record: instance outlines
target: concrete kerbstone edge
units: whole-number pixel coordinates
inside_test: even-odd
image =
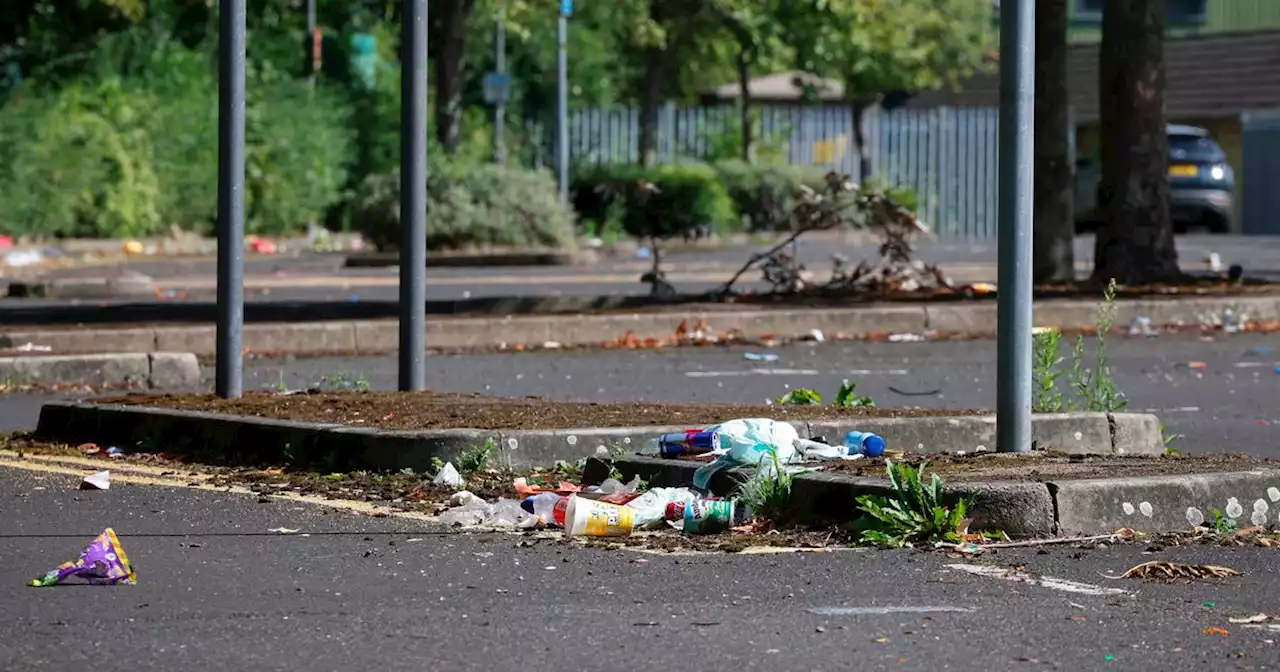
[[[1152,533],[1186,530],[1205,522],[1212,522],[1214,508],[1219,509],[1243,526],[1253,524],[1253,515],[1260,503],[1267,522],[1274,522],[1280,514],[1280,469],[1260,469],[1255,471],[1191,474],[1186,475],[1056,481],[1048,484],[1056,505],[1059,534],[1103,534],[1126,527]],[[1232,499],[1239,508],[1238,512],[1232,505]]]

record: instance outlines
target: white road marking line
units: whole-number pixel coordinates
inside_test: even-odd
[[[741,377],[757,375],[784,376],[813,376],[820,375],[820,371],[808,369],[750,369],[746,370],[720,371],[691,371],[685,372],[686,377],[697,378],[726,377]]]
[[[684,375],[691,378],[740,377],[759,375],[772,376],[811,376],[824,375],[821,371],[809,369],[759,368],[724,371],[687,371]],[[845,372],[836,371],[826,372],[830,375],[856,375],[860,376],[875,375],[908,375],[909,371],[902,369],[878,370],[857,369]]]
[[[967,572],[975,575],[1009,581],[1024,583],[1067,592],[1095,596],[1107,596],[1128,595],[1127,591],[1116,588],[1109,588],[1101,586],[1044,576],[1037,577],[1023,572],[1000,567],[968,564],[948,564],[946,568]]]
[[[828,616],[863,615],[881,615],[907,613],[969,613],[974,610],[965,607],[943,606],[884,606],[880,607],[821,607],[806,609],[809,613]]]

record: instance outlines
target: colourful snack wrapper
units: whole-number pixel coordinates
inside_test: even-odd
[[[80,577],[95,585],[136,584],[136,575],[113,529],[108,527],[82,552],[78,560],[71,562],[65,562],[42,576],[32,580],[30,585],[36,587],[51,586],[66,582],[73,577]]]

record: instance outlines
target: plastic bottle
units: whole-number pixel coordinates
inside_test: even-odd
[[[850,454],[860,454],[870,457],[880,457],[884,455],[886,444],[883,438],[872,433],[855,431],[848,432],[845,439],[845,444]]]
[[[521,508],[537,517],[545,524],[560,527],[564,526],[569,497],[550,492],[544,492],[525,498],[521,503]]]

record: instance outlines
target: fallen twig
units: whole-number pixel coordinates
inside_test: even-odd
[[[1031,547],[1097,541],[1126,540],[1133,540],[1133,531],[1122,531],[1110,534],[1081,537],[1055,538],[1020,541],[998,542],[979,544],[966,544],[966,546],[975,546],[979,549],[989,549]],[[956,549],[962,544],[948,543],[944,542],[937,545],[938,547]]]
[[[941,393],[941,389],[936,389],[925,391],[905,391],[892,386],[887,387],[890,391],[903,396],[932,396]]]
[[[1240,576],[1241,572],[1225,566],[1201,564],[1188,564],[1163,561],[1150,561],[1133,567],[1118,576],[1102,575],[1107,578],[1116,579],[1140,578],[1147,579],[1177,579],[1200,580],[1212,578],[1220,579],[1235,576]]]

